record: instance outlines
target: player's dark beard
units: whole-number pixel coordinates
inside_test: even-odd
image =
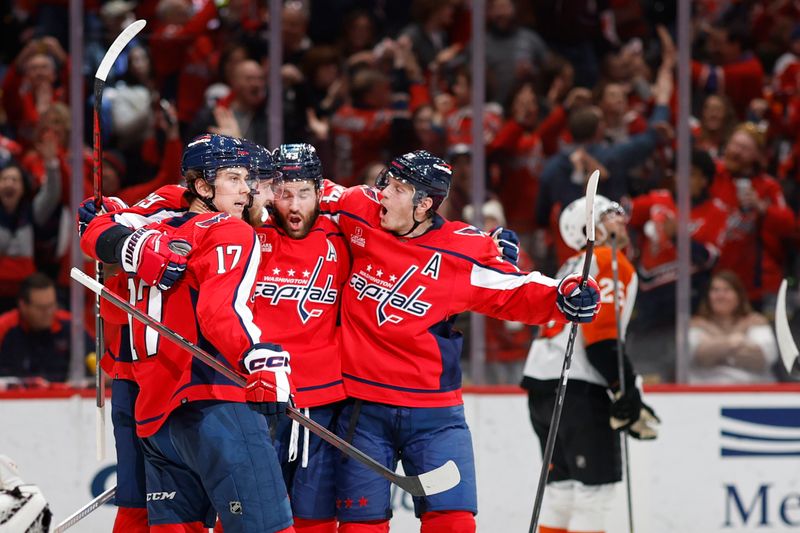
[[[290,238],[299,240],[305,238],[309,233],[311,229],[314,225],[321,212],[318,204],[309,218],[303,222],[303,224],[299,232],[290,231],[288,222],[284,216],[276,209],[271,210],[270,213],[277,223],[278,226],[285,231]]]

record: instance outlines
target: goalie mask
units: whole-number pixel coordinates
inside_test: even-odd
[[[586,224],[586,198],[582,197],[568,204],[559,217],[559,226],[561,237],[566,244],[574,250],[580,251],[587,245]],[[601,195],[595,195],[594,213],[596,240],[602,243],[607,237],[607,232],[602,222],[603,217],[611,212],[625,217],[625,211],[619,204]]]

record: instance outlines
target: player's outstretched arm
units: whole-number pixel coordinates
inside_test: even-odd
[[[491,237],[473,235],[459,245],[460,250],[473,250],[472,260],[461,260],[461,275],[465,282],[461,286],[467,287],[462,304],[466,306],[464,310],[475,311],[496,318],[521,322],[528,324],[542,324],[552,321],[563,323],[568,321],[589,322],[593,320],[599,308],[599,288],[591,277],[586,287],[579,287],[580,275],[568,276],[561,280],[554,279],[537,272],[521,272],[513,265],[498,256],[498,249]],[[458,297],[453,302],[460,302]]]

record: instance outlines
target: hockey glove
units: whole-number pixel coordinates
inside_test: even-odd
[[[638,388],[634,386],[626,389],[625,396],[618,391],[615,395],[615,399],[611,405],[610,409],[611,419],[611,425],[613,429],[626,429],[634,424],[639,419],[643,406],[641,394]]]
[[[490,235],[501,252],[504,259],[512,264],[517,265],[519,253],[519,237],[515,231],[499,226],[492,231]]]
[[[93,196],[85,200],[79,205],[77,217],[77,227],[79,235],[83,236],[89,224],[97,215],[96,207]],[[123,200],[116,197],[103,197],[103,208],[105,212],[114,212],[128,207]]]
[[[627,429],[628,433],[634,438],[638,440],[654,440],[658,435],[658,425],[661,422],[651,407],[641,402],[641,408],[635,422],[628,424],[623,420],[617,419],[612,415],[610,422],[612,429],[618,429],[622,428]]]
[[[589,276],[585,287],[581,289],[581,275],[574,273],[563,278],[557,288],[557,298],[556,303],[558,308],[570,322],[587,323],[593,321],[600,308],[600,294],[599,287],[593,277]]]
[[[118,255],[119,263],[125,272],[131,275],[136,275],[146,283],[162,290],[169,290],[180,278],[186,269],[188,253],[191,249],[189,243],[183,240],[168,240],[168,236],[156,230],[149,230],[145,228],[140,228],[124,239]]]
[[[291,371],[289,363],[290,359],[290,354],[282,349],[280,345],[265,343],[258,343],[242,358],[241,365],[248,376],[245,393],[247,403],[254,410],[264,415],[276,415],[285,413],[287,405],[294,391],[289,378]]]

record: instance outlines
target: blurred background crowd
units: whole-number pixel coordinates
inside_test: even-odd
[[[281,90],[283,142],[312,142],[324,162],[324,175],[344,185],[371,183],[390,157],[420,147],[445,158],[454,166],[454,183],[441,213],[448,219],[472,220],[471,2],[463,0],[289,0],[277,14],[256,0],[84,0],[83,58],[69,53],[68,3],[63,0],[24,0],[3,3],[0,57],[0,313],[0,374],[34,382],[65,381],[69,364],[70,312],[85,314],[88,334],[93,335],[92,308],[68,310],[68,270],[75,220],[69,208],[74,180],[84,181],[84,198],[91,195],[91,127],[84,128],[84,153],[70,151],[71,115],[80,112],[91,125],[93,75],[109,44],[133,20],[144,17],[149,23],[114,63],[103,99],[104,193],[134,203],[162,185],[180,182],[180,154],[187,139],[206,131],[237,135],[269,147],[269,91]],[[484,176],[488,199],[482,210],[484,230],[506,225],[521,235],[521,267],[553,275],[570,252],[557,234],[559,210],[582,194],[590,171],[601,170],[600,193],[621,203],[627,211],[630,242],[626,249],[639,274],[639,293],[627,339],[630,356],[649,382],[675,381],[676,196],[676,2],[663,0],[487,0],[485,22]],[[780,280],[796,278],[800,165],[800,2],[793,0],[696,0],[691,3],[691,225],[692,319],[689,331],[689,383],[765,383],[788,379],[780,365],[770,322]],[[491,383],[516,383],[536,328],[486,319],[487,380]],[[281,16],[281,89],[268,86],[270,19]],[[69,72],[79,68],[85,78],[80,108],[69,107]],[[84,176],[71,175],[72,157],[84,157]]]

